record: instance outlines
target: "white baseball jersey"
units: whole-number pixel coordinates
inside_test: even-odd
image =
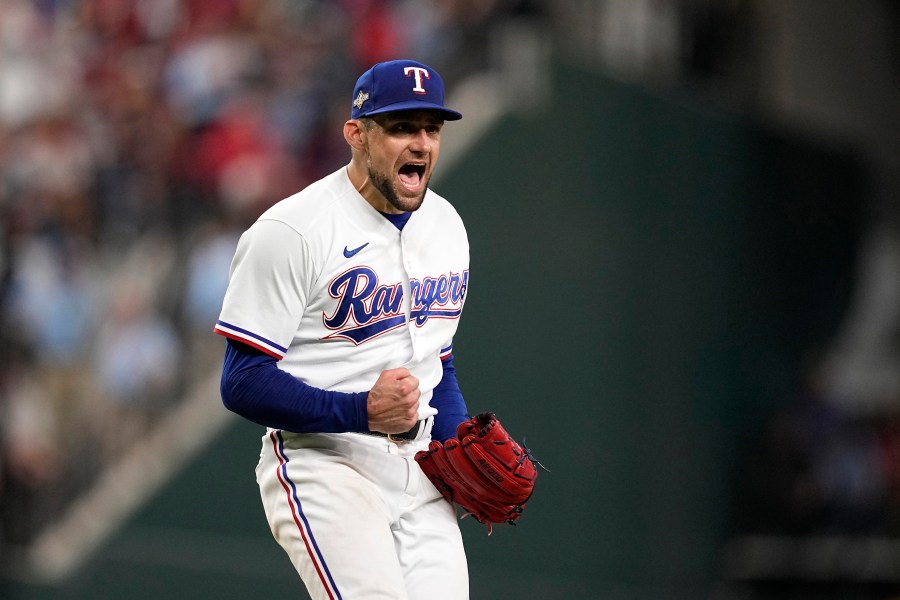
[[[469,270],[469,250],[466,232],[458,213],[447,201],[429,189],[422,204],[401,231],[380,214],[355,190],[344,167],[270,208],[242,235],[231,267],[230,282],[215,331],[255,347],[279,359],[278,366],[311,386],[339,392],[361,392],[369,390],[383,370],[405,366],[420,380],[420,420],[436,413],[428,404],[432,390],[442,377],[441,352],[448,352],[465,301]]]

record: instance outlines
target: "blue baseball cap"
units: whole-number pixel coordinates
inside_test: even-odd
[[[444,107],[444,86],[442,78],[435,70],[421,63],[410,60],[395,60],[376,64],[361,75],[354,88],[351,115],[352,120],[388,112],[421,109],[440,112],[444,120],[457,120],[462,118],[461,113]]]

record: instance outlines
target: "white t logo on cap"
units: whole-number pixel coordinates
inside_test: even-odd
[[[430,76],[426,68],[409,66],[404,68],[404,76],[409,77],[411,71],[414,75],[416,84],[412,91],[419,93],[426,93],[426,90],[422,86],[422,78],[430,79]]]

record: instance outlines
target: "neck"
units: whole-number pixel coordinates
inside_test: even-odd
[[[368,173],[366,169],[358,165],[354,160],[346,167],[346,171],[351,182],[356,191],[365,197],[366,193],[365,190],[369,181]]]
[[[363,183],[358,186],[353,186],[357,189],[355,190],[362,195],[362,191],[364,187],[365,187],[369,180],[368,175],[367,175],[363,182]]]

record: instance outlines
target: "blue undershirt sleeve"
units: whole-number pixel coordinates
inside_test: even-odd
[[[324,432],[368,432],[368,421],[366,405],[368,392],[346,393],[325,390],[308,385],[290,374],[278,368],[274,358],[245,344],[228,339],[226,349],[220,388],[223,403],[227,409],[249,420],[266,427],[301,433]]]
[[[443,370],[442,379],[434,389],[430,405],[438,410],[432,430],[431,438],[442,442],[452,437],[456,437],[456,429],[458,425],[469,418],[466,403],[459,387],[452,355],[442,360]]]

